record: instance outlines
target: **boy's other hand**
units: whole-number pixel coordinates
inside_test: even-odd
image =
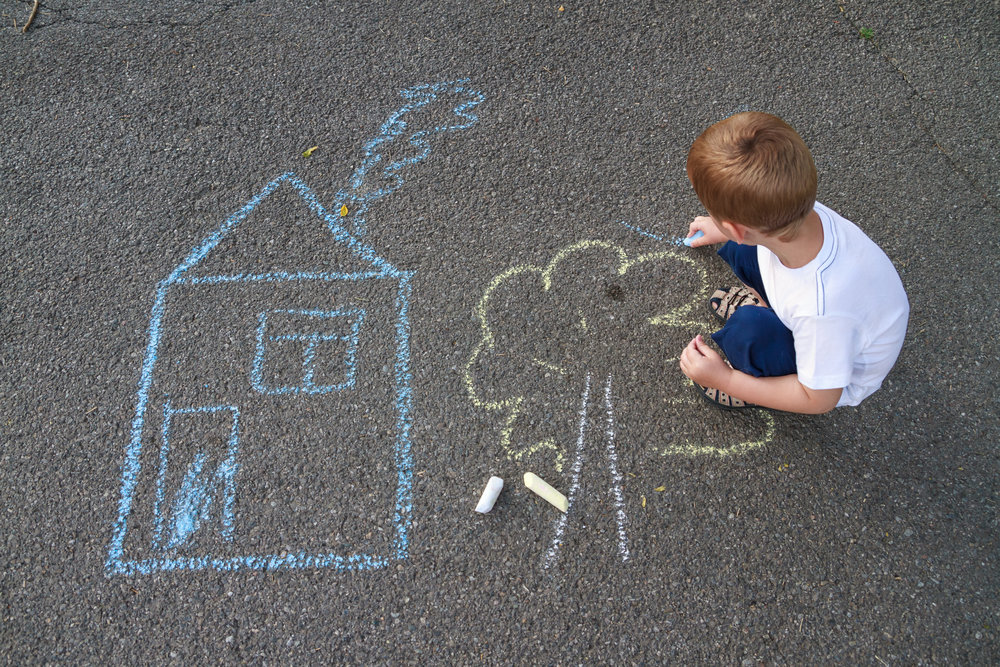
[[[689,243],[691,248],[698,247],[720,243],[729,240],[716,225],[710,217],[706,216],[697,216],[690,224],[688,238],[700,231],[705,235]]]
[[[719,354],[709,347],[702,337],[698,335],[689,343],[680,356],[680,367],[683,373],[694,382],[700,385],[722,390],[726,387],[730,376],[733,370],[722,358]]]

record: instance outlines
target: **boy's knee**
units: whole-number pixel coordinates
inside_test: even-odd
[[[794,338],[790,330],[786,328],[772,309],[759,306],[748,305],[737,308],[730,317],[725,329],[734,332],[735,338],[727,342],[723,348],[735,368],[756,376],[778,376],[796,373]]]
[[[748,261],[756,262],[756,253],[757,251],[755,246],[744,246],[729,240],[717,250],[717,255],[721,258],[734,269],[742,265]]]
[[[794,347],[794,338],[791,332],[781,321],[771,308],[760,306],[746,305],[736,309],[730,317],[732,326],[737,327],[749,338],[760,342],[770,349],[778,346],[787,346]]]
[[[730,316],[730,320],[733,326],[738,326],[742,329],[753,330],[760,330],[766,332],[777,327],[783,330],[788,331],[777,317],[772,309],[760,306],[746,305],[737,308]]]

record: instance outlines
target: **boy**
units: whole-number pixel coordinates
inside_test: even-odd
[[[766,113],[748,112],[734,115],[706,129],[691,146],[687,163],[688,177],[709,215],[695,218],[689,227],[690,245],[696,247],[728,241],[718,252],[745,285],[716,291],[709,306],[726,325],[711,336],[727,357],[729,364],[698,335],[683,351],[679,365],[708,400],[726,407],[765,407],[789,412],[821,414],[843,405],[856,405],[879,388],[901,351],[910,308],[900,278],[885,253],[855,225],[816,201],[817,177],[811,154],[799,135],[780,119]]]

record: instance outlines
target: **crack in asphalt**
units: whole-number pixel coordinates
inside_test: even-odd
[[[962,178],[977,195],[994,211],[1000,213],[1000,203],[994,201],[990,192],[970,172],[966,167],[943,146],[931,127],[932,123],[911,104],[912,114],[918,127],[945,159],[952,171]],[[878,54],[900,77],[909,89],[913,99],[922,100],[923,96],[921,90],[912,80],[896,59],[889,55],[881,42],[875,38],[865,39],[870,42]],[[843,3],[837,2],[841,8],[843,17],[852,30],[852,34],[859,35],[863,27],[858,20],[845,11]]]
[[[107,20],[99,20],[78,16],[77,12],[86,12],[92,9],[84,5],[78,6],[52,7],[43,2],[40,7],[38,15],[28,34],[35,33],[64,24],[72,24],[98,27],[110,30],[139,27],[195,27],[203,25],[212,19],[234,9],[256,4],[257,0],[239,0],[234,2],[207,2],[192,3],[192,13],[197,12],[206,16],[197,20],[159,19],[155,17],[146,19],[131,18],[120,22],[111,22]],[[19,4],[25,7],[25,12],[29,12],[33,2],[30,0],[20,0]],[[27,13],[19,23],[14,15],[4,13],[14,19],[18,31],[27,18]],[[51,20],[54,16],[58,20]]]

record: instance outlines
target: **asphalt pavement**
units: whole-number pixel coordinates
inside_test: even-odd
[[[8,664],[913,664],[996,664],[1000,656],[998,328],[1000,149],[997,2],[563,2],[42,2],[26,31],[33,1],[0,0],[0,213],[3,217],[0,498],[0,653]],[[715,328],[705,301],[729,276],[714,253],[679,243],[700,207],[683,170],[689,144],[707,124],[748,108],[782,115],[812,148],[819,172],[819,199],[856,223],[884,249],[899,271],[912,307],[906,344],[884,387],[860,406],[813,417],[756,411],[725,412],[698,400],[675,361],[690,337]],[[534,472],[568,498],[565,514],[525,488],[523,474]],[[472,511],[493,474],[506,481],[491,513]]]

